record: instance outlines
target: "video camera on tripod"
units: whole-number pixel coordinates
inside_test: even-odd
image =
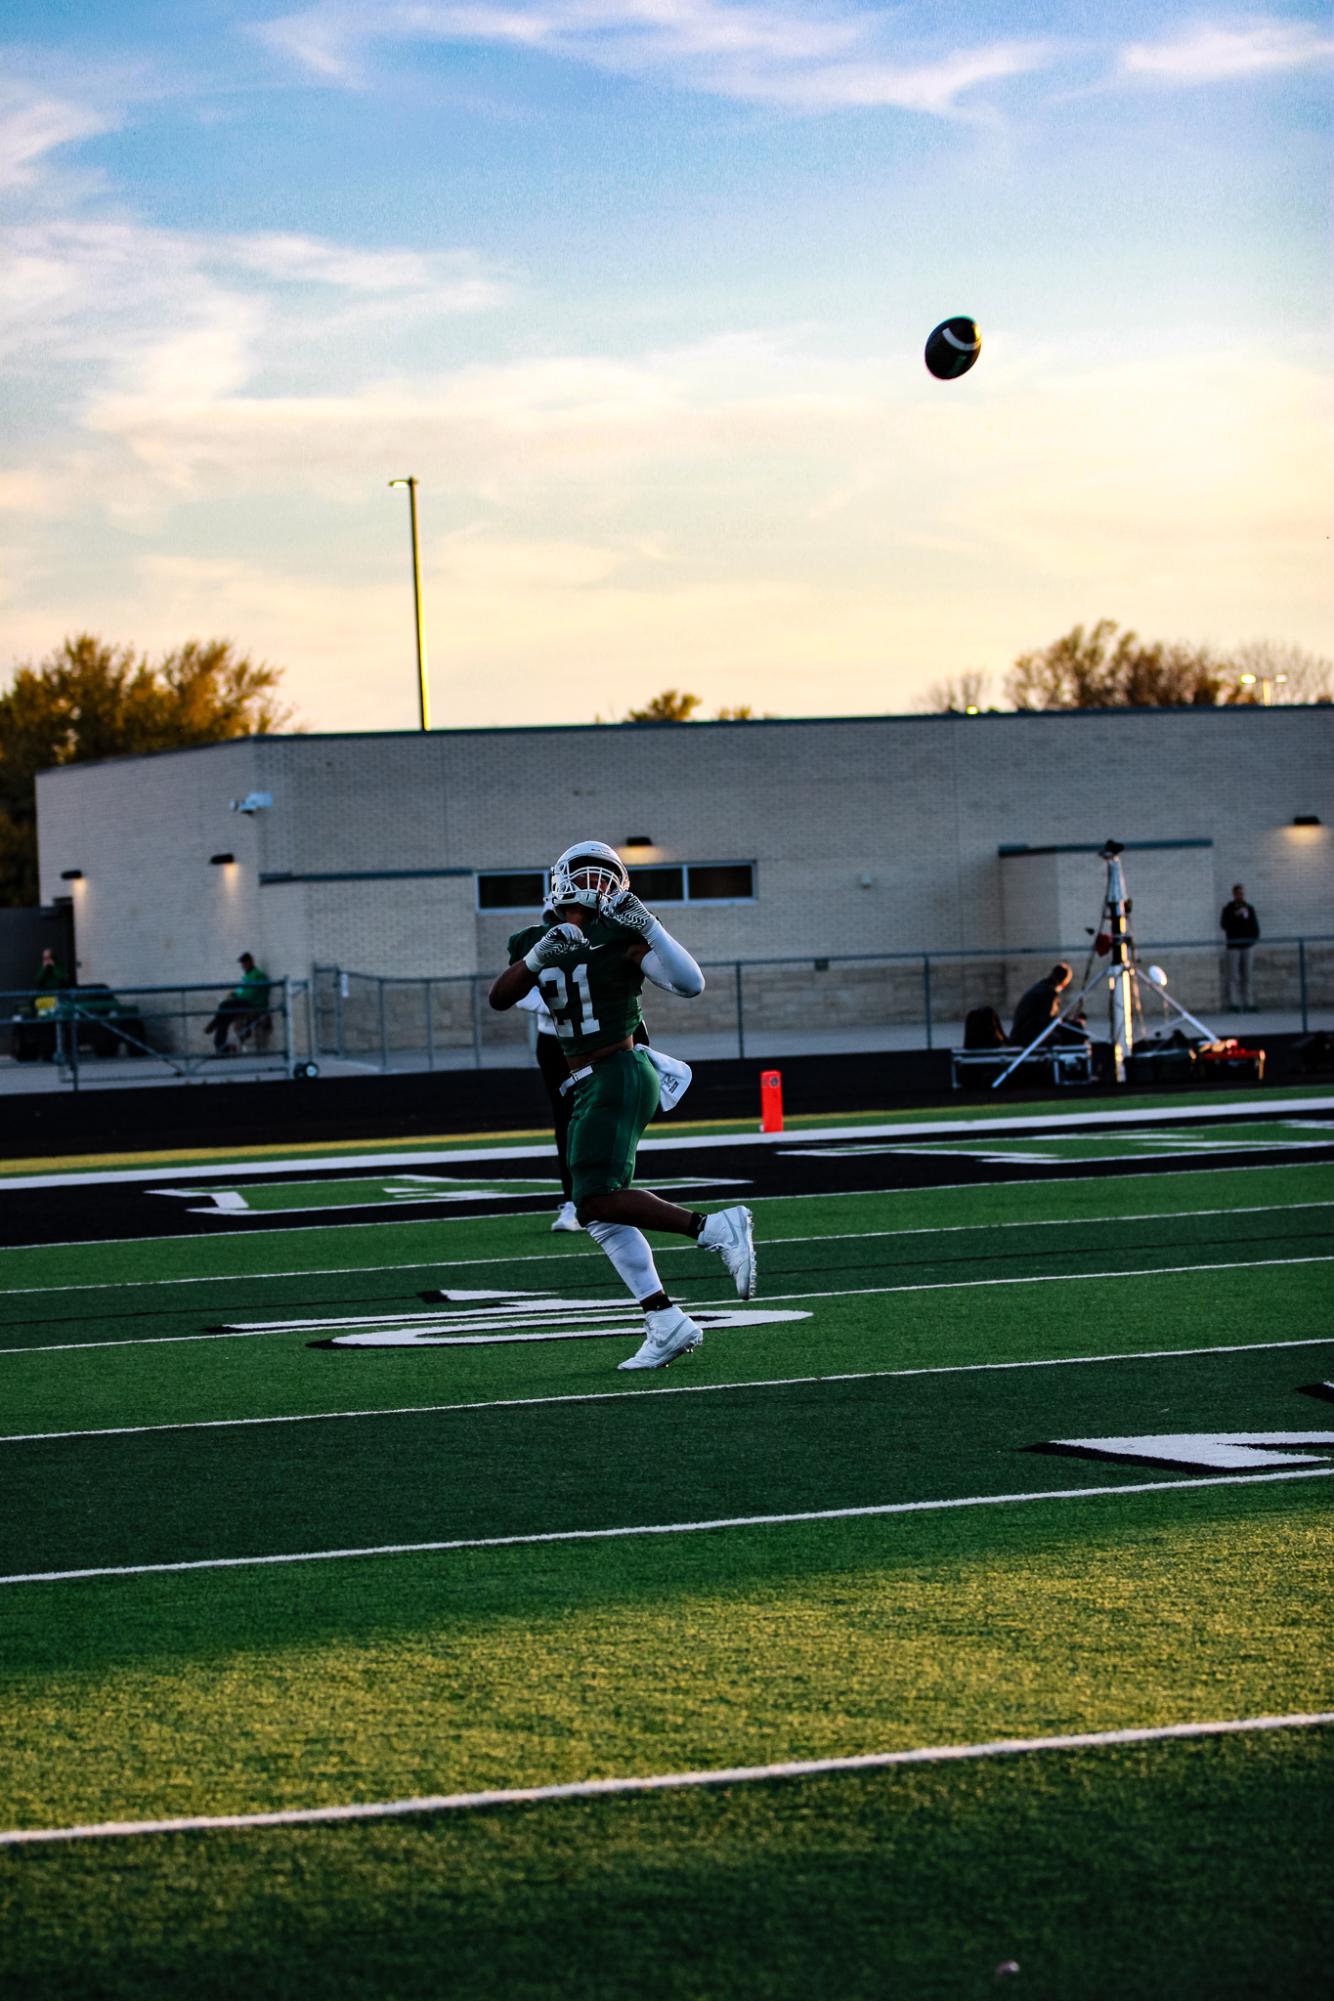
[[[1148,983],[1155,997],[1210,1044],[1216,1040],[1214,1034],[1166,991],[1166,975],[1157,965],[1140,970],[1129,924],[1132,908],[1121,860],[1126,844],[1108,838],[1098,855],[1106,865],[1106,883],[1100,923],[1095,938],[1095,954],[1108,960],[1106,967],[1097,966],[1085,985],[993,1081],[992,1089],[1000,1087],[1022,1063],[1082,1011],[1084,1002],[1102,980],[1107,982],[1109,1007],[1109,1038],[1114,1082],[1125,1083],[1127,1058],[1133,1053],[1135,1033],[1134,1005],[1138,986]]]

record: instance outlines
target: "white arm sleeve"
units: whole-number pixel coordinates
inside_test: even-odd
[[[655,986],[684,997],[696,997],[704,991],[705,983],[702,971],[691,955],[666,929],[656,918],[646,934],[650,948],[642,962],[645,975]]]

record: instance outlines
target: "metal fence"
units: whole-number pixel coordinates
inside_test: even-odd
[[[373,1072],[475,1069],[521,1065],[529,1061],[536,1024],[523,1009],[496,1014],[486,1002],[492,974],[443,978],[385,976],[323,966],[307,980],[274,979],[263,1013],[232,1017],[219,1028],[220,984],[0,992],[0,1023],[9,1023],[9,1087],[33,1088],[37,1065],[49,1065],[44,1081],[66,1087],[293,1075],[315,1064]],[[689,1003],[647,988],[646,1009],[653,1040],[692,1059],[958,1047],[969,1011],[991,1006],[1008,1026],[1020,993],[1058,958],[1073,965],[1078,986],[1093,968],[1085,948],[797,957],[708,963],[705,993]],[[1257,1020],[1244,1023],[1222,1011],[1221,951],[1212,940],[1141,946],[1139,961],[1163,964],[1172,996],[1220,1033],[1334,1030],[1334,935],[1263,940],[1254,953],[1251,985]],[[1140,1034],[1171,1026],[1149,998]],[[1096,990],[1088,1010],[1094,1033],[1100,1028]]]
[[[708,963],[705,994],[687,1003],[647,988],[646,1007],[655,1041],[698,1058],[957,1046],[970,1010],[991,1006],[1008,1025],[1020,994],[1058,958],[1070,963],[1081,986],[1095,967],[1086,946],[1016,950],[789,958]],[[525,1011],[492,1012],[486,998],[493,975],[407,978],[367,974],[329,966],[315,968],[309,1000],[312,1055],[374,1070],[483,1068],[524,1062],[532,1047],[534,1020]],[[1271,1031],[1334,1028],[1334,936],[1276,938],[1255,948],[1252,977],[1252,1001]],[[1214,941],[1185,941],[1140,948],[1140,962],[1163,964],[1175,999],[1226,1035],[1242,1025],[1222,1011],[1221,950]],[[1152,1001],[1145,1003],[1143,1034],[1169,1025]],[[1096,1029],[1096,994],[1088,1012]]]
[[[308,983],[275,978],[262,1008],[220,1014],[220,985],[118,988],[93,985],[59,989],[0,992],[0,1020],[8,1022],[9,1056],[14,1065],[53,1065],[60,1081],[77,1090],[82,1084],[200,1078],[212,1074],[245,1076],[287,1075],[309,1046],[306,1008],[300,1004],[308,994]]]

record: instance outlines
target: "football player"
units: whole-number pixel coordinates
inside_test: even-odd
[[[497,1011],[515,1007],[536,985],[554,1021],[571,1071],[566,1088],[574,1100],[566,1145],[577,1217],[605,1253],[646,1314],[645,1340],[620,1369],[658,1369],[702,1342],[702,1329],[667,1296],[642,1230],[649,1228],[688,1238],[720,1256],[743,1299],[755,1296],[755,1259],[751,1213],[739,1205],[705,1216],[632,1186],[638,1142],[659,1104],[659,1076],[651,1058],[633,1039],[642,1018],[640,997],[645,980],[682,997],[699,996],[705,981],[696,961],[630,890],[628,871],[613,847],[585,840],[566,850],[552,866],[547,919],[510,937],[508,966],[495,980],[488,999]]]

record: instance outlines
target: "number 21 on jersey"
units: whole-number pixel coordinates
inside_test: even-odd
[[[538,982],[543,999],[563,1040],[599,1033],[600,1024],[593,1010],[589,982],[589,971],[586,963],[578,963],[571,967],[551,966],[542,969]]]

